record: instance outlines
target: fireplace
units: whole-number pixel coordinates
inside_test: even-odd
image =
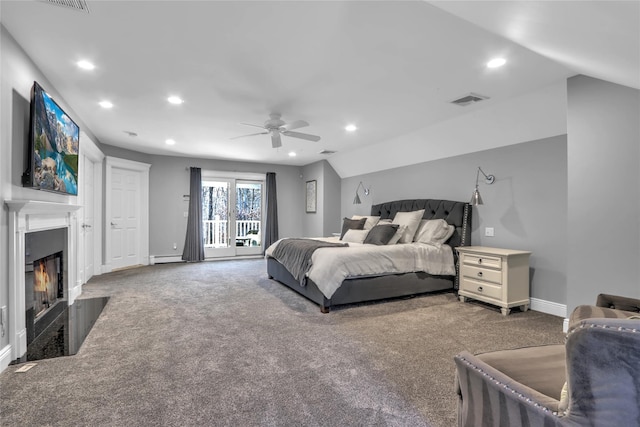
[[[47,322],[59,318],[58,310],[62,311],[72,304],[83,288],[77,275],[78,241],[78,219],[76,212],[81,206],[62,203],[24,200],[9,200],[5,201],[9,211],[9,240],[8,244],[9,262],[9,275],[8,325],[9,347],[0,353],[0,372],[13,361],[19,360],[26,355],[28,336],[35,341],[39,332]],[[53,284],[47,287],[47,292],[34,285],[34,274],[45,269]],[[37,260],[44,260],[38,266]]]

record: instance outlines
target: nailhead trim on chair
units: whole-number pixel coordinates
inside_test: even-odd
[[[520,399],[525,401],[530,404],[533,403],[535,407],[540,408],[544,411],[552,414],[558,417],[562,416],[558,412],[552,411],[548,408],[539,404],[539,403],[533,401],[529,398],[518,392],[512,388],[505,384],[497,380],[481,369],[463,357],[459,357],[459,359],[476,371],[481,373],[484,376],[489,378],[489,380],[496,384],[501,386],[505,389],[509,390],[512,394],[516,394]],[[566,415],[567,411],[564,411],[563,415]]]
[[[618,327],[613,327],[608,325],[604,325],[588,324],[581,323],[579,326],[571,330],[567,335],[567,337],[572,334],[575,333],[576,330],[586,328],[586,327],[593,328],[612,329],[620,331],[624,331],[633,333],[637,333],[639,332],[637,328],[628,328],[620,326]]]

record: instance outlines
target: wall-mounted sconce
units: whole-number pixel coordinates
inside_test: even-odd
[[[358,186],[356,189],[355,197],[353,203],[354,204],[361,204],[361,200],[358,193],[358,189],[359,190],[361,186],[364,192],[364,195],[368,196],[370,192],[370,189],[364,187],[362,181],[360,181]]]
[[[488,185],[492,184],[495,180],[495,175],[489,175],[485,174],[479,166],[478,168],[476,178],[476,182],[475,189],[473,192],[472,197],[470,203],[473,206],[483,205],[483,201],[480,195],[478,188],[479,179],[479,175],[481,172],[485,179],[485,183]]]

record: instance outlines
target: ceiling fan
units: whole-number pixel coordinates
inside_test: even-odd
[[[258,127],[264,129],[262,132],[239,136],[230,139],[234,139],[258,135],[262,135],[271,134],[272,148],[277,148],[282,146],[281,135],[317,142],[322,138],[315,135],[291,131],[291,130],[309,126],[309,123],[303,120],[297,120],[290,123],[287,123],[280,119],[281,115],[277,113],[272,113],[269,120],[265,121],[263,125],[258,125],[246,123],[240,123],[249,126]]]

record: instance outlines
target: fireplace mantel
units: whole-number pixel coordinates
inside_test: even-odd
[[[26,353],[25,302],[25,235],[32,232],[60,228],[67,229],[65,251],[67,273],[65,283],[65,295],[70,305],[81,292],[82,286],[77,280],[77,258],[79,218],[76,212],[83,206],[74,204],[27,200],[6,200],[5,203],[9,211],[9,311],[9,351],[0,353],[0,372],[4,369],[8,363],[21,357]]]
[[[52,202],[26,200],[8,200],[4,202],[8,207],[10,211],[24,215],[35,214],[55,214],[72,212],[81,208],[83,206],[77,205]]]

